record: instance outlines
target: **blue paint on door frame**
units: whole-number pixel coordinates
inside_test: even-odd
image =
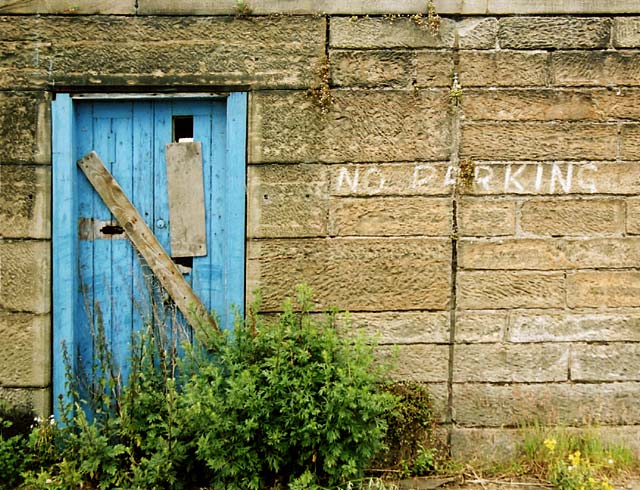
[[[70,350],[75,344],[76,310],[75,305],[76,297],[79,290],[78,265],[79,252],[77,214],[78,203],[77,188],[78,174],[76,160],[82,155],[74,155],[76,145],[74,139],[75,131],[74,98],[68,94],[58,94],[52,103],[52,259],[53,367],[52,371],[54,414],[59,415],[59,398],[67,400],[65,389],[66,378],[63,345]],[[226,277],[225,290],[230,292],[231,302],[243,310],[244,304],[245,258],[246,161],[247,115],[247,92],[233,92],[226,97],[226,130],[225,149],[227,166],[223,182],[227,193],[245,198],[240,212],[237,208],[224,210],[225,227],[233,231],[227,235],[222,249],[230,256],[230,263],[243,265],[230,268]],[[229,311],[222,312],[224,325],[231,325],[233,320]],[[75,355],[68,355],[73,371],[77,368]],[[174,100],[187,100],[193,97],[181,96]],[[132,100],[140,98],[132,95]]]

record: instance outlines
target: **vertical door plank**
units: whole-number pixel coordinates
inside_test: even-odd
[[[77,245],[76,198],[76,170],[73,161],[74,123],[73,104],[70,96],[66,94],[58,94],[52,105],[52,187],[53,209],[52,259],[53,269],[52,274],[54,287],[52,292],[53,308],[53,398],[57,402],[59,396],[63,397],[63,401],[69,401],[65,389],[65,368],[63,360],[63,343],[68,351],[73,352],[75,341],[74,335],[75,315],[75,302],[78,284],[76,270],[78,249]],[[75,371],[75,356],[71,356],[71,368]],[[59,415],[58,404],[54,402],[54,411]]]
[[[246,191],[246,149],[247,127],[247,94],[238,92],[230,94],[227,103],[227,176],[225,190],[226,205],[225,216],[227,233],[226,237],[225,256],[228,267],[228,279],[225,286],[229,293],[228,302],[236,305],[244,312],[245,242],[245,213]]]
[[[138,209],[142,218],[149,227],[153,227],[153,186],[149,184],[153,181],[153,112],[152,103],[148,101],[135,101],[133,109],[133,146],[132,150],[133,166],[133,191],[131,196],[133,205]],[[146,323],[151,323],[153,313],[151,304],[152,286],[151,271],[134,249],[132,295],[134,299],[134,314],[132,320],[132,331],[140,331]]]
[[[209,316],[207,310],[186,282],[177,268],[126,196],[118,184],[108,171],[94,151],[77,161],[79,165],[105,203],[112,211],[118,221],[125,229],[129,238],[145,260],[192,327],[196,329],[200,326],[198,320],[207,321],[217,331],[217,325]]]

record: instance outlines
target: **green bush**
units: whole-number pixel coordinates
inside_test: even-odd
[[[277,320],[270,323],[258,318],[255,324],[247,325],[239,322],[233,332],[214,338],[206,346],[211,353],[209,362],[203,363],[185,387],[185,410],[187,422],[194,433],[198,433],[197,454],[211,470],[213,489],[309,488],[334,486],[361,476],[370,461],[382,448],[387,425],[382,415],[395,403],[395,397],[378,389],[383,369],[374,363],[374,346],[363,338],[345,339],[336,332],[333,314],[318,318],[310,313],[312,303],[308,289],[300,287],[297,306],[288,301]]]
[[[234,330],[220,334],[203,330],[192,344],[177,345],[184,336],[175,331],[167,332],[165,324],[150,325],[132,340],[128,380],[124,384],[109,348],[99,316],[93,336],[95,357],[87,375],[71,376],[70,362],[67,358],[69,403],[61,403],[61,420],[46,419],[18,434],[12,422],[0,417],[0,489],[24,487],[31,490],[110,489],[185,489],[190,488],[241,489],[290,488],[300,490],[349,484],[354,489],[372,457],[382,449],[386,428],[384,416],[395,404],[396,397],[379,389],[384,368],[374,362],[374,345],[364,338],[343,338],[335,331],[335,315],[317,316],[311,313],[311,297],[307,288],[300,288],[297,306],[288,301],[281,316],[270,322],[252,312],[248,324],[239,319]]]

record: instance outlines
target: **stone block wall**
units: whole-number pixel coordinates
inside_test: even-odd
[[[51,159],[50,102],[57,91],[249,91],[246,282],[248,297],[257,286],[263,290],[265,311],[274,312],[299,282],[313,286],[320,309],[331,305],[350,311],[353,325],[380,333],[383,345],[398,344],[401,360],[394,377],[427,383],[456,456],[465,457],[514,446],[518,424],[535,417],[574,426],[596,423],[640,452],[640,161],[640,8],[622,0],[594,7],[593,2],[568,0],[547,6],[485,1],[482,10],[436,2],[443,19],[437,36],[408,15],[425,7],[408,3],[391,12],[382,1],[363,7],[353,2],[249,2],[254,15],[238,17],[235,2],[181,2],[179,8],[161,0],[79,2],[70,10],[44,2],[0,2],[0,340],[0,397],[48,411],[50,380],[50,234]],[[315,98],[328,72],[330,105]],[[451,91],[454,77],[462,87],[461,97]]]

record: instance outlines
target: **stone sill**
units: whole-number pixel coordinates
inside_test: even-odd
[[[238,0],[132,0],[75,0],[71,1],[49,0],[0,0],[0,14],[55,14],[78,15],[103,14],[120,15],[233,15],[238,14]],[[640,0],[435,0],[436,10],[440,15],[520,15],[605,14],[640,14]],[[426,11],[426,0],[244,0],[246,5],[253,15],[289,14],[300,15],[309,14],[356,15],[412,14]]]

